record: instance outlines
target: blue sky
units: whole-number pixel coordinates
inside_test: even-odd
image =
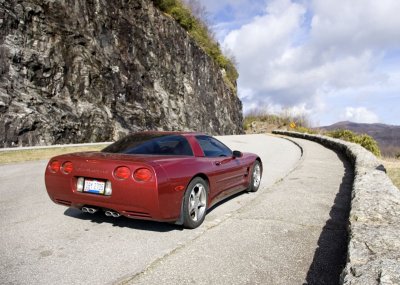
[[[326,125],[345,120],[364,123],[382,123],[400,125],[400,17],[398,13],[400,6],[400,0],[319,0],[198,0],[205,7],[213,30],[223,49],[229,54],[233,54],[237,62],[240,76],[238,80],[238,92],[244,106],[245,113],[255,108],[261,108],[277,114],[283,110],[296,114],[306,114],[314,125]]]

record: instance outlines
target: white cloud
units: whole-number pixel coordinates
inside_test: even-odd
[[[400,17],[397,15],[400,10],[400,1],[396,0],[354,0],[350,1],[344,0],[339,1],[335,0],[315,0],[311,2],[314,14],[311,25],[311,36],[314,45],[327,49],[327,52],[335,52],[335,54],[346,53],[355,53],[367,49],[375,49],[400,48]]]
[[[325,98],[337,94],[337,102],[350,100],[342,94],[359,94],[358,97],[367,96],[384,96],[384,90],[398,90],[398,84],[390,79],[399,71],[400,57],[394,57],[398,64],[391,64],[391,69],[384,69],[388,53],[398,53],[400,48],[400,18],[397,14],[400,9],[400,0],[319,0],[309,1],[274,0],[266,2],[263,15],[254,17],[251,21],[228,33],[222,43],[234,54],[239,66],[239,95],[243,99],[245,110],[252,106],[281,106],[281,108],[297,108],[319,112],[322,116],[321,107],[326,105]],[[353,108],[348,111],[355,119],[378,120],[368,109]],[[342,102],[331,109],[341,109]],[[348,102],[345,106],[354,106],[354,102]],[[337,112],[336,119],[340,119],[340,112]],[[330,104],[336,104],[331,99]],[[397,114],[397,119],[400,124],[400,119]]]
[[[290,48],[292,40],[294,34],[300,31],[300,25],[302,21],[305,10],[301,5],[292,3],[288,0],[282,1],[272,1],[267,7],[267,14],[260,17],[255,17],[253,21],[228,34],[224,41],[223,45],[228,47],[234,54],[238,61],[240,74],[239,85],[245,89],[251,88],[254,92],[258,94],[258,100],[263,99],[261,94],[265,94],[282,91],[293,86],[292,81],[291,69],[287,67],[293,53],[288,47]]]
[[[350,107],[346,107],[344,114],[342,114],[342,118],[345,120],[360,123],[375,123],[379,122],[379,119],[377,115],[371,111],[364,107],[356,107],[358,108]]]

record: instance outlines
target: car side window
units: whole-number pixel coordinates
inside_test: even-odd
[[[196,138],[200,145],[206,157],[217,157],[221,156],[228,157],[232,156],[232,152],[229,148],[219,141],[213,137],[207,136],[201,135],[203,136],[196,136]]]

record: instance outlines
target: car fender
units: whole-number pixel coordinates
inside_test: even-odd
[[[195,175],[194,175],[187,184],[181,200],[181,206],[179,218],[175,223],[175,224],[180,225],[182,225],[184,221],[183,220],[183,209],[184,203],[183,205],[184,200],[184,196],[187,190],[187,188],[191,181],[197,177],[199,177],[203,179],[207,182],[208,186],[208,196],[209,198],[210,190],[210,184],[208,176],[203,173],[199,173]],[[209,200],[208,202],[207,200],[208,204],[207,206],[209,206]],[[208,211],[208,208],[207,209]]]

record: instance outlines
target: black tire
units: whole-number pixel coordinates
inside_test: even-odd
[[[186,190],[183,201],[183,213],[182,211],[183,219],[183,223],[184,227],[191,229],[196,228],[202,224],[205,218],[208,206],[208,195],[209,187],[207,182],[203,179],[199,177],[195,177],[189,184]]]
[[[257,159],[253,164],[251,170],[250,184],[248,188],[248,192],[257,192],[261,183],[262,173],[262,168],[261,164]]]

